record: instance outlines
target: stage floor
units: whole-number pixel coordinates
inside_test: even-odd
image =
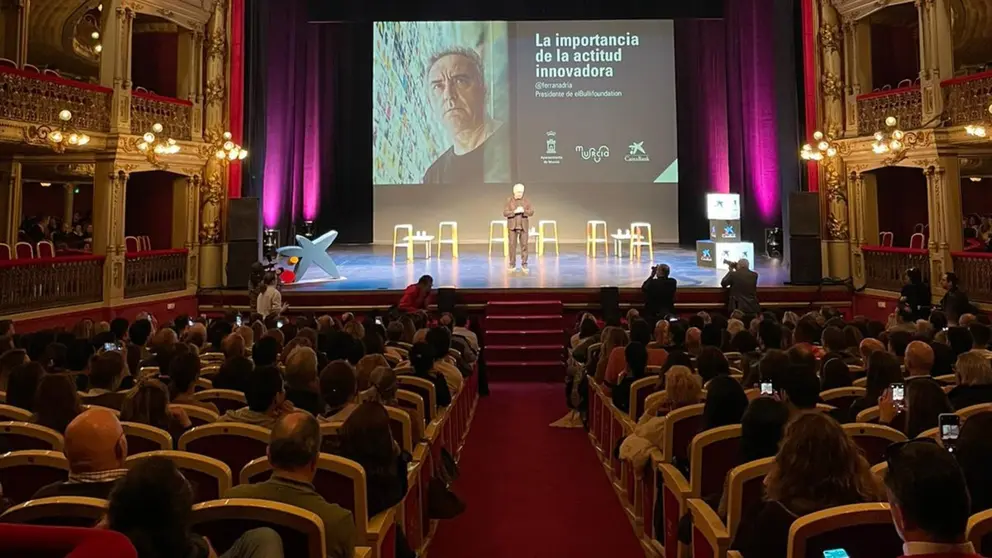
[[[505,260],[494,245],[492,258],[486,254],[487,245],[461,245],[458,259],[451,259],[449,247],[445,246],[443,257],[425,258],[423,245],[417,247],[414,262],[407,262],[401,249],[397,254],[397,260],[391,261],[391,246],[354,245],[332,246],[329,252],[344,279],[333,281],[321,280],[322,271],[313,267],[301,282],[284,286],[284,292],[365,291],[403,289],[425,273],[434,276],[436,287],[454,287],[464,289],[526,289],[545,288],[574,289],[613,286],[624,288],[639,287],[649,274],[652,262],[646,249],[640,261],[614,257],[587,258],[584,244],[561,244],[559,256],[555,256],[552,246],[542,258],[531,253],[529,260],[529,274],[508,271]],[[668,264],[680,287],[717,288],[726,271],[696,266],[694,250],[668,245],[655,245],[653,262]],[[759,257],[756,263],[760,286],[781,286],[788,278],[788,271],[775,260]]]

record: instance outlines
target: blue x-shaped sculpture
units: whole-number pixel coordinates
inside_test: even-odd
[[[295,236],[299,246],[287,246],[278,248],[277,252],[280,256],[289,257],[300,257],[294,272],[298,280],[303,279],[310,266],[315,265],[321,269],[332,279],[339,279],[340,277],[335,263],[327,251],[338,235],[337,230],[331,230],[312,241],[304,236],[300,235]]]

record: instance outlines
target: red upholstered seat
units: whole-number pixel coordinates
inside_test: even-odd
[[[30,259],[34,258],[34,250],[31,244],[24,242],[18,242],[15,246],[15,253],[17,259]]]
[[[904,441],[907,439],[903,433],[893,428],[884,425],[852,423],[843,425],[845,431],[861,449],[869,463],[873,465],[885,461],[885,450],[893,443]]]
[[[36,246],[37,250],[36,253],[38,258],[55,258],[55,249],[53,243],[50,241],[39,241]]]
[[[26,450],[4,454],[0,462],[0,484],[3,488],[3,496],[14,504],[18,504],[27,501],[40,489],[49,484],[67,480],[69,468],[68,462],[61,452],[36,450]]]
[[[429,403],[434,401],[432,394],[432,390],[423,385],[419,382],[415,382],[411,381],[411,377],[398,376],[398,380],[403,390],[412,392],[420,396],[425,403],[424,414],[425,422],[429,424],[432,421],[435,414],[435,407]],[[418,380],[421,378],[412,378],[412,380]]]
[[[235,423],[215,423],[197,427],[185,433],[179,440],[179,450],[212,457],[226,464],[232,472],[239,471],[248,463],[254,459],[266,455],[270,430],[257,426]]]
[[[246,531],[265,526],[274,529],[282,540],[284,556],[305,558],[325,555],[323,525],[319,516],[304,509],[275,502],[247,499],[222,499],[194,505],[192,515],[192,529],[195,533],[207,537],[218,554],[224,554]]]
[[[126,466],[130,468],[143,459],[158,457],[163,457],[172,461],[183,475],[190,483],[196,503],[219,499],[233,484],[231,469],[224,463],[219,460],[206,456],[184,451],[160,450],[145,453],[129,457],[126,462]]]
[[[0,261],[9,261],[13,259],[13,252],[11,248],[8,244],[4,243],[0,243]]]
[[[131,236],[126,236],[125,241],[126,253],[132,253],[140,251],[139,242],[137,237]]]
[[[701,429],[703,422],[702,412],[704,404],[686,406],[667,414],[665,429],[665,459],[670,463],[689,463],[689,450],[692,440]]]
[[[850,556],[869,556],[875,558],[896,558],[902,556],[902,542],[892,522],[888,504],[876,503],[842,506],[803,516],[795,521],[790,530],[788,555],[792,557],[823,556],[824,550],[844,548]]]
[[[197,401],[205,402],[214,404],[218,409],[220,415],[224,414],[228,411],[236,410],[244,407],[248,404],[243,393],[235,390],[217,389],[209,389],[197,392],[194,395]]]
[[[636,422],[643,415],[645,408],[645,402],[648,396],[658,391],[658,378],[654,376],[635,381],[630,388],[631,392],[630,403],[630,412],[632,419]]]
[[[691,469],[690,482],[693,497],[703,498],[722,493],[727,475],[731,469],[740,464],[741,425],[730,425],[708,430],[697,435],[692,441],[690,465]]]
[[[43,450],[53,450],[61,452],[63,448],[64,440],[58,432],[45,427],[24,422],[10,421],[12,422],[0,422],[0,451]]]
[[[66,527],[51,527],[11,524],[0,524],[0,555],[24,558],[137,558],[137,552],[126,536],[116,532],[101,529]]]

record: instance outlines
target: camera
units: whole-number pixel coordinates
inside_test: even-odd
[[[727,260],[723,260],[723,265],[727,265],[730,270],[736,270],[738,265],[739,264],[735,261]]]

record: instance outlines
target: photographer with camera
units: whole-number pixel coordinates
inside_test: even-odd
[[[650,275],[642,285],[642,290],[645,300],[645,317],[649,324],[653,324],[658,320],[669,314],[674,313],[674,301],[677,288],[677,281],[670,277],[670,268],[666,263],[652,266]]]
[[[749,269],[749,261],[743,258],[736,262],[723,261],[730,269],[721,282],[721,287],[727,289],[728,295],[728,311],[740,310],[746,314],[760,314],[760,305],[757,298],[757,290],[758,274]]]

